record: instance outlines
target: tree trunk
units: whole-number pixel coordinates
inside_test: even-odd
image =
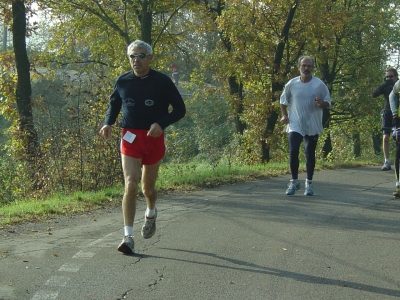
[[[236,76],[229,76],[228,78],[229,90],[230,97],[231,95],[235,102],[231,103],[233,110],[235,121],[235,125],[236,133],[242,134],[246,127],[246,124],[241,121],[240,116],[243,111],[243,101],[242,84],[238,81]],[[225,2],[220,0],[216,1],[211,4],[208,0],[204,0],[204,2],[209,11],[217,16],[222,16],[222,13],[225,7]],[[225,38],[222,32],[219,32],[219,36],[225,48],[228,53],[232,50],[232,44],[229,40]],[[216,20],[215,16],[214,23]]]
[[[267,142],[267,137],[271,136],[273,134],[275,126],[279,116],[277,112],[275,111],[271,111],[271,112],[267,118],[267,124],[265,132],[265,136],[266,137],[261,140],[261,148],[262,162],[269,162],[270,158],[270,151],[269,146]]]
[[[360,134],[358,133],[352,135],[353,143],[354,147],[353,148],[353,153],[355,157],[360,157],[361,155],[361,145]]]
[[[244,131],[247,125],[240,120],[240,116],[243,111],[243,99],[242,88],[242,84],[238,83],[236,77],[232,76],[228,78],[228,80],[230,91],[230,95],[235,97],[233,104],[234,119],[235,121],[236,133],[243,134]]]
[[[142,3],[141,17],[140,21],[141,23],[141,39],[145,42],[151,45],[152,43],[152,12],[149,8],[150,5],[148,0],[144,0]]]
[[[7,27],[5,22],[4,20],[3,33],[3,43],[2,50],[4,53],[7,49]]]
[[[328,133],[328,135],[326,139],[324,140],[323,149],[322,154],[323,152],[323,158],[326,159],[329,154],[333,149],[330,133]],[[322,120],[324,130],[329,128],[330,114],[330,110],[328,109],[324,109],[323,112],[323,118]]]
[[[23,0],[17,0],[12,2],[13,24],[12,28],[13,36],[13,43],[17,73],[16,99],[19,116],[19,123],[21,135],[23,139],[26,153],[28,161],[33,165],[39,153],[39,145],[33,119],[31,95],[30,68],[30,64],[27,53],[25,36],[26,34],[26,19],[25,4]]]
[[[382,154],[382,134],[380,133],[376,133],[372,135],[372,140],[374,153],[375,155],[379,155]]]
[[[330,135],[330,133],[328,133],[326,138],[323,143],[322,150],[322,152],[323,158],[327,158],[328,154],[332,151],[332,143]]]
[[[287,42],[289,38],[289,31],[294,18],[295,13],[297,9],[299,2],[298,0],[295,0],[289,11],[283,28],[281,34],[281,40],[278,45],[275,54],[274,60],[274,64],[272,70],[272,78],[274,78],[274,75],[279,74],[281,68],[281,64],[285,48],[287,46]],[[264,135],[261,141],[261,156],[262,162],[269,162],[270,158],[270,150],[268,144],[268,137],[274,133],[274,129],[279,116],[277,111],[271,111],[271,113],[267,116],[266,127],[264,131]],[[283,85],[279,80],[272,79],[272,97],[271,101],[274,102],[278,101],[280,99],[276,96],[276,93],[283,90]],[[289,74],[289,66],[287,66],[286,69],[280,78],[284,78],[288,72]],[[304,43],[300,47],[301,50],[304,46]],[[297,53],[301,53],[300,49]]]

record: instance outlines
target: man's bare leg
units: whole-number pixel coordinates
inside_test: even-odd
[[[155,187],[156,182],[158,175],[159,169],[161,162],[162,161],[160,161],[155,164],[151,165],[144,165],[142,171],[142,182],[141,180],[142,187],[142,191],[146,199],[147,207],[147,208],[152,209],[151,210],[155,208],[155,204],[157,199],[157,191]]]
[[[125,188],[122,203],[122,207],[124,222],[124,226],[133,226],[136,210],[136,202],[138,191],[138,186],[140,178],[141,166],[141,159],[131,157],[121,154],[122,163],[122,167],[124,175]]]
[[[122,154],[121,157],[125,183],[125,189],[123,198],[122,203],[122,207],[124,222],[124,237],[117,249],[121,252],[126,254],[130,254],[134,253],[134,247],[135,245],[133,237],[133,226],[136,210],[136,200],[138,189],[138,184],[140,179],[141,161],[140,159],[136,159]]]
[[[155,209],[156,202],[157,198],[157,191],[155,187],[156,182],[161,161],[160,161],[155,164],[143,166],[142,173],[142,190],[144,195],[146,199],[147,208],[145,218],[145,224],[143,225],[141,233],[144,238],[150,238],[154,235],[156,228],[156,221],[157,213]],[[152,212],[152,214],[148,215],[149,212]]]
[[[382,171],[390,170],[391,169],[389,156],[390,151],[389,142],[389,134],[383,134],[383,144],[382,144],[385,161],[383,167],[382,166]]]

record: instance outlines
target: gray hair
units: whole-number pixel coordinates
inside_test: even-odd
[[[147,43],[143,41],[139,40],[136,40],[130,44],[127,48],[127,51],[128,57],[134,49],[146,49],[147,53],[147,54],[152,55],[153,53],[152,47]]]
[[[309,56],[301,56],[298,60],[298,67],[302,66],[301,65],[302,60],[307,59],[308,59],[312,62],[312,66],[315,67],[315,59],[313,57]]]

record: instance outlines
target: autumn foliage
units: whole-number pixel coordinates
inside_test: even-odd
[[[28,45],[32,91],[31,99],[39,149],[33,163],[26,155],[29,145],[23,141],[27,131],[20,131],[21,116],[16,95],[18,77],[15,52],[11,45],[0,53],[0,112],[7,121],[1,164],[0,198],[5,202],[28,196],[39,196],[46,193],[101,189],[121,182],[121,171],[119,165],[119,139],[116,133],[112,141],[102,140],[98,134],[115,77],[129,69],[125,46],[135,39],[142,39],[154,45],[155,57],[152,67],[168,74],[170,65],[175,62],[180,66],[182,91],[188,108],[188,114],[185,119],[168,129],[168,144],[170,151],[165,159],[167,163],[178,163],[200,158],[215,166],[223,161],[244,164],[266,163],[272,161],[287,161],[287,137],[279,120],[279,97],[285,83],[291,78],[298,75],[297,60],[302,55],[313,55],[318,65],[314,73],[326,83],[331,93],[334,106],[324,114],[325,133],[321,136],[318,157],[325,159],[348,159],[374,152],[373,137],[380,134],[380,113],[383,99],[371,99],[372,90],[380,84],[389,58],[398,47],[397,1],[339,1],[333,0],[233,1],[151,1],[34,0],[18,1],[25,5],[28,24],[26,36],[35,36]],[[9,30],[13,27],[11,0],[6,0],[0,7],[0,13]]]

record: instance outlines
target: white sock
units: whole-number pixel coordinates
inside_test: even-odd
[[[386,163],[390,164],[390,160],[389,159],[385,159],[385,163]]]
[[[306,179],[306,184],[312,184],[312,180]]]
[[[124,235],[127,236],[132,236],[133,234],[133,227],[131,226],[124,226]]]
[[[400,182],[396,182],[396,187],[400,187]]]
[[[151,218],[155,216],[155,208],[151,210],[148,208],[146,210],[145,216],[146,214],[146,217]]]

